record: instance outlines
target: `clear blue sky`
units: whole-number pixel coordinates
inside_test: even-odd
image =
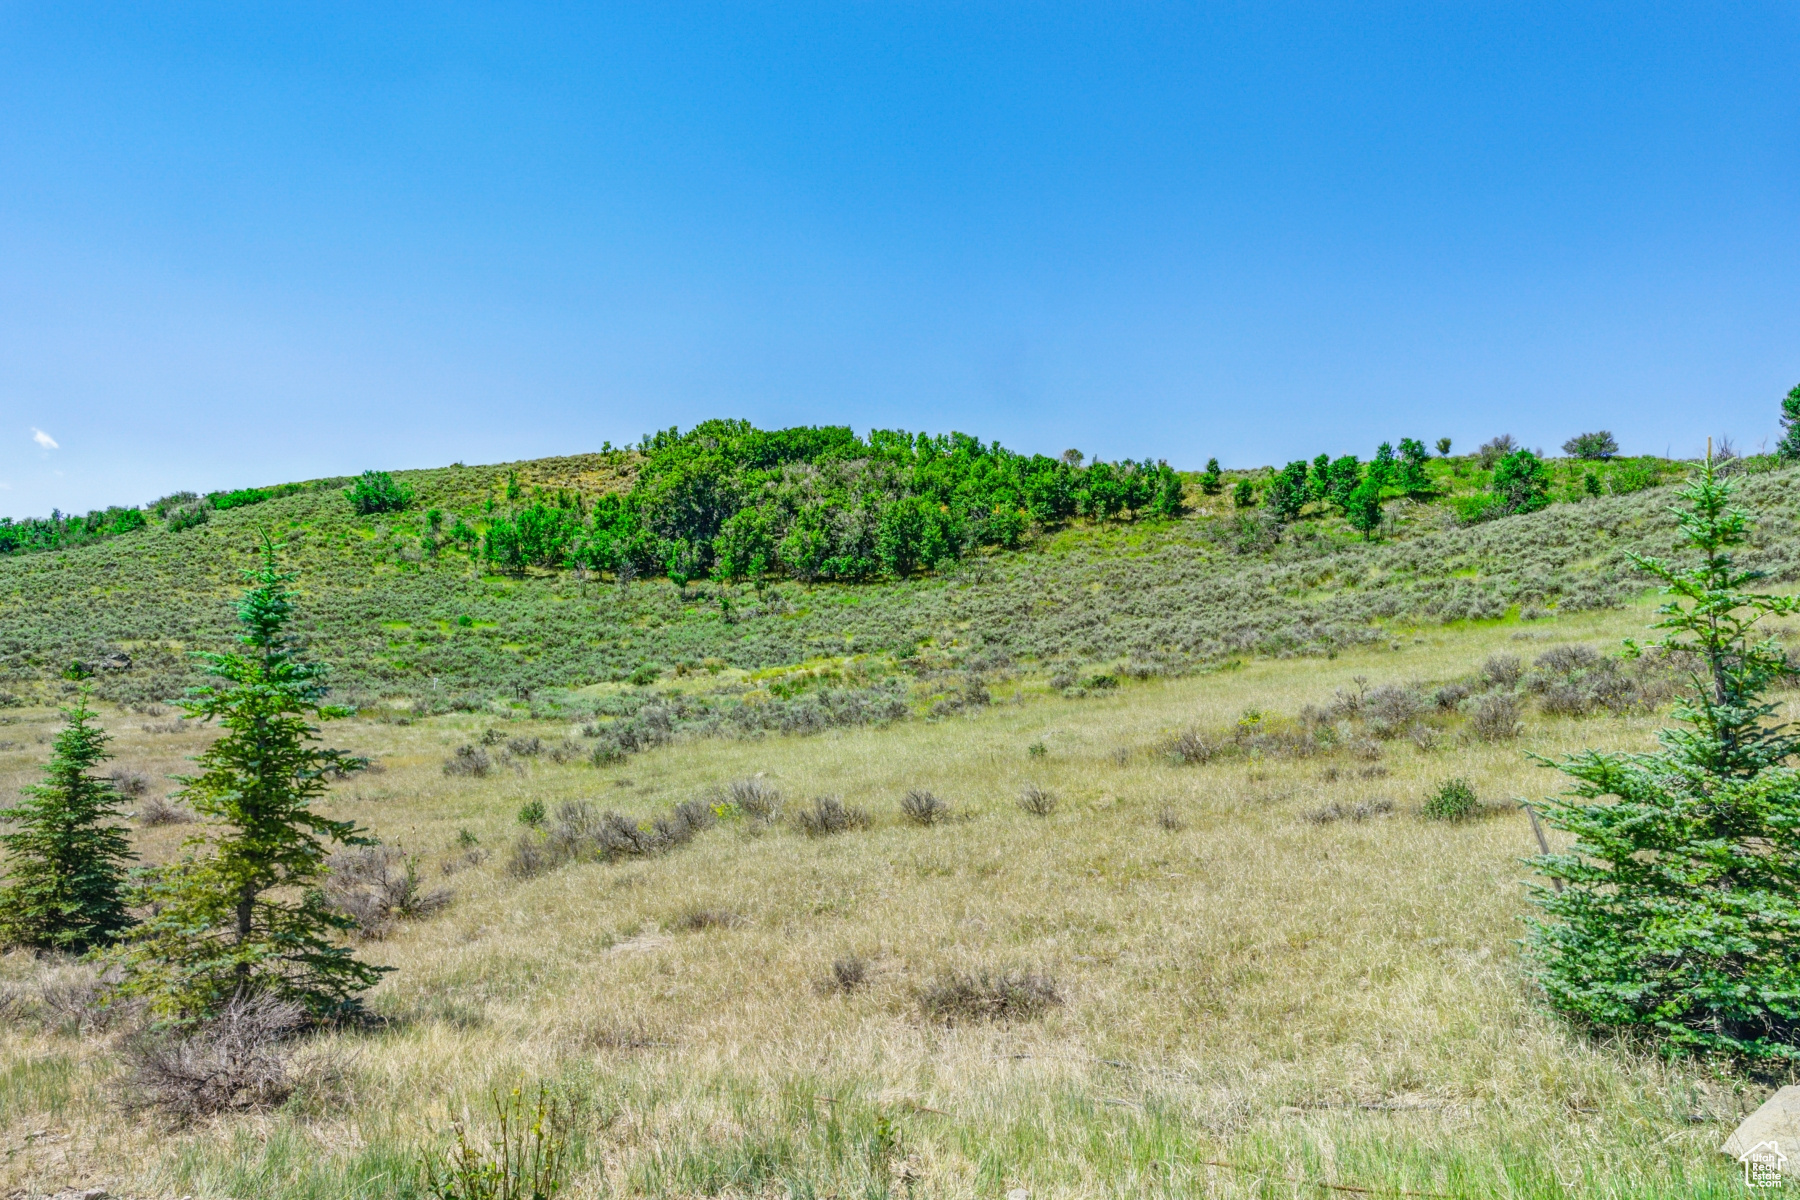
[[[0,16],[0,514],[28,515],[325,474],[577,452],[708,417],[975,432],[1021,449],[1247,465],[1370,449],[1383,438],[1452,436],[1463,449],[1503,430],[1549,450],[1580,429],[1612,428],[1628,451],[1693,453],[1719,433],[1750,449],[1775,435],[1778,398],[1800,378],[1800,13],[1793,4],[905,5],[844,2],[811,6],[117,5],[5,3]]]

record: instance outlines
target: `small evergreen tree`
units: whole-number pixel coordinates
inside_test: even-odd
[[[1519,449],[1508,454],[1496,463],[1489,489],[1506,515],[1537,511],[1549,505],[1549,471],[1544,462],[1529,450]]]
[[[1782,401],[1781,423],[1784,428],[1784,433],[1777,446],[1776,453],[1781,460],[1787,462],[1800,461],[1800,385],[1796,385]]]
[[[1437,440],[1436,445],[1436,449],[1440,457],[1448,457],[1454,441],[1448,437],[1442,437]]]
[[[312,719],[348,715],[323,705],[325,666],[305,660],[288,625],[293,616],[292,575],[278,571],[275,544],[265,539],[264,558],[238,608],[245,651],[203,655],[218,683],[192,691],[183,705],[190,719],[217,720],[225,732],[196,759],[201,773],[183,778],[182,796],[212,827],[188,843],[189,854],[153,876],[142,898],[153,914],[133,930],[118,953],[126,993],[144,996],[166,1017],[192,1019],[216,1011],[234,995],[270,991],[320,1017],[344,1011],[384,970],[360,961],[339,940],[355,923],[328,906],[319,887],[330,845],[372,845],[353,823],[322,817],[311,806],[327,789],[327,776],[366,765],[341,751],[319,748]]]
[[[1731,549],[1747,541],[1748,517],[1730,503],[1731,485],[1716,476],[1711,459],[1680,495],[1681,548],[1698,551],[1699,561],[1688,570],[1634,555],[1638,568],[1664,582],[1660,648],[1693,665],[1688,695],[1674,709],[1684,728],[1663,729],[1658,753],[1612,754],[1591,751],[1566,759],[1559,768],[1575,782],[1568,798],[1544,805],[1547,823],[1577,835],[1568,851],[1534,859],[1541,872],[1563,882],[1561,889],[1532,888],[1541,917],[1532,922],[1527,942],[1538,978],[1554,1007],[1600,1030],[1654,1030],[1674,1049],[1727,1052],[1751,1057],[1800,1060],[1800,773],[1790,764],[1800,749],[1800,737],[1771,720],[1777,708],[1763,694],[1776,679],[1795,672],[1778,640],[1750,640],[1760,617],[1800,612],[1800,599],[1745,591],[1762,574],[1736,566]]]
[[[1208,460],[1205,470],[1201,478],[1201,491],[1207,495],[1218,495],[1222,490],[1222,472],[1218,459],[1214,457]]]
[[[131,922],[124,902],[126,865],[134,858],[126,828],[113,822],[122,800],[110,781],[91,774],[94,767],[107,758],[108,735],[96,725],[84,692],[64,714],[65,724],[55,738],[43,782],[23,789],[25,802],[0,811],[0,818],[14,827],[0,838],[6,852],[6,880],[0,887],[0,941],[7,945],[80,953],[114,940]]]
[[[1240,509],[1254,506],[1256,502],[1253,485],[1249,479],[1240,479],[1234,488],[1233,497],[1235,506]]]

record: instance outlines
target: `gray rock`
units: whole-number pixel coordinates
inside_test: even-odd
[[[1764,1142],[1774,1141],[1785,1158],[1781,1165],[1782,1175],[1800,1178],[1800,1086],[1786,1086],[1779,1090],[1743,1121],[1720,1148],[1722,1153],[1736,1159]]]

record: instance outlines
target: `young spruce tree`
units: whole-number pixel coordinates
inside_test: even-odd
[[[1683,571],[1656,559],[1636,558],[1639,568],[1664,581],[1660,647],[1691,667],[1689,692],[1674,710],[1683,727],[1660,731],[1660,753],[1582,753],[1559,764],[1575,782],[1567,798],[1544,806],[1549,824],[1577,835],[1568,851],[1535,859],[1539,871],[1563,883],[1560,890],[1533,887],[1542,916],[1531,924],[1527,943],[1552,1005],[1599,1031],[1640,1029],[1659,1035],[1670,1049],[1800,1060],[1800,774],[1790,763],[1800,748],[1800,738],[1775,721],[1764,691],[1792,669],[1778,641],[1752,641],[1753,627],[1762,616],[1800,612],[1800,600],[1743,590],[1762,576],[1733,563],[1732,548],[1745,542],[1748,520],[1708,461],[1680,495],[1681,548],[1698,551],[1698,563]]]
[[[244,651],[204,655],[219,683],[195,690],[183,704],[189,717],[218,721],[224,732],[197,760],[201,772],[182,778],[184,798],[211,826],[190,842],[188,855],[155,876],[143,898],[153,911],[119,950],[126,993],[144,995],[164,1017],[190,1021],[215,1011],[234,995],[270,991],[322,1018],[347,1010],[383,970],[358,960],[341,940],[351,921],[327,907],[318,886],[331,845],[370,845],[352,822],[331,820],[311,808],[326,790],[326,775],[365,765],[341,751],[318,748],[316,728],[307,722],[346,714],[323,705],[325,666],[305,660],[288,625],[294,613],[288,575],[277,570],[276,545],[265,540],[264,558],[238,608]]]
[[[94,766],[111,756],[106,751],[107,734],[96,725],[84,692],[64,715],[66,724],[56,736],[43,782],[23,789],[25,801],[0,813],[14,827],[0,838],[6,852],[4,885],[0,885],[0,944],[82,953],[115,940],[131,921],[124,902],[126,866],[133,858],[126,827],[114,823],[121,800],[110,781],[91,774]]]
[[[1780,420],[1784,431],[1776,449],[1777,457],[1784,462],[1800,461],[1800,385],[1795,385],[1782,401],[1782,413]]]

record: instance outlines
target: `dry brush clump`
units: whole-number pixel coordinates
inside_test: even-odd
[[[1469,718],[1469,729],[1474,736],[1482,741],[1493,742],[1515,739],[1522,730],[1519,700],[1509,693],[1496,693],[1486,696],[1477,702]]]
[[[191,823],[197,820],[195,813],[162,797],[151,795],[144,799],[137,811],[137,820],[143,827],[153,827]]]
[[[28,1023],[42,1029],[78,1036],[132,1025],[140,1015],[141,1006],[113,995],[118,978],[93,962],[46,953],[33,961],[29,977],[0,982],[0,1019]]]
[[[121,768],[110,771],[109,776],[115,790],[119,795],[131,799],[143,798],[148,793],[151,782],[150,776],[145,771],[129,768]]]
[[[687,843],[718,822],[713,808],[700,801],[686,801],[644,825],[613,810],[602,810],[585,800],[564,801],[543,829],[527,829],[518,837],[507,865],[508,874],[524,879],[572,862],[588,861],[605,862],[659,855]]]
[[[867,960],[859,956],[851,955],[833,960],[829,974],[821,981],[821,991],[849,995],[864,989],[870,982],[871,966]]]
[[[672,928],[686,932],[699,932],[717,929],[732,929],[746,924],[746,917],[732,909],[718,908],[694,907],[681,912],[671,923]]]
[[[1395,809],[1394,803],[1386,798],[1350,804],[1333,802],[1320,808],[1303,813],[1303,819],[1309,823],[1322,825],[1343,821],[1360,823],[1376,817],[1390,815]]]
[[[401,920],[425,917],[449,905],[455,894],[448,888],[423,888],[415,859],[393,846],[375,845],[348,848],[329,856],[322,890],[331,907],[356,921],[358,935],[372,940],[386,937]]]
[[[810,807],[798,811],[793,818],[799,829],[809,837],[821,837],[871,827],[874,819],[866,810],[858,807],[847,807],[836,796],[820,796],[815,799]]]
[[[264,1108],[284,1102],[294,1091],[289,1042],[308,1022],[302,1007],[279,999],[269,992],[233,996],[216,1015],[192,1027],[174,1031],[147,1030],[129,1041],[123,1051],[125,1071],[118,1086],[120,1100],[130,1110],[154,1109],[180,1125],[226,1112]]]
[[[755,822],[766,825],[774,823],[780,816],[783,801],[780,789],[758,776],[733,781],[725,786],[720,795],[720,804]]]
[[[480,778],[488,775],[492,768],[492,762],[485,750],[472,744],[465,744],[457,749],[452,757],[443,761],[442,770],[445,775]]]
[[[921,989],[918,995],[919,1006],[929,1018],[948,1024],[978,1021],[1014,1021],[1035,1019],[1065,1001],[1052,976],[1030,971],[997,971],[983,969],[972,973],[950,972],[939,975]]]
[[[1034,783],[1028,783],[1021,788],[1017,802],[1022,811],[1037,817],[1048,817],[1054,813],[1058,805],[1058,798],[1054,793]]]
[[[927,789],[909,789],[901,799],[900,810],[904,819],[916,825],[927,827],[945,822],[950,819],[951,809],[949,803]]]

